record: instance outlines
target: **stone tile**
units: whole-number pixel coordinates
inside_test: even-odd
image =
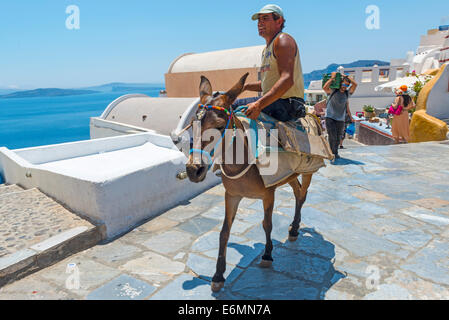
[[[251,226],[252,228],[252,224],[236,219],[235,219],[232,225],[231,232],[231,233],[236,234],[240,234],[245,233]]]
[[[424,280],[411,273],[400,270],[395,270],[391,277],[385,279],[384,282],[388,284],[394,284],[402,287],[408,290],[413,297],[413,299],[426,300],[449,300],[449,289],[433,283]]]
[[[419,206],[423,207],[427,209],[433,210],[433,209],[445,207],[449,206],[449,201],[443,200],[436,198],[429,198],[427,199],[421,199],[413,201],[409,201],[412,203]]]
[[[193,276],[188,274],[182,274],[174,280],[154,294],[150,299],[153,300],[215,300],[210,287],[210,283],[206,281]]]
[[[139,254],[142,250],[134,246],[123,243],[118,240],[105,245],[98,245],[86,251],[86,256],[93,258],[95,260],[100,260],[112,264],[116,263],[120,263],[129,259]]]
[[[77,256],[71,257],[53,266],[39,272],[39,276],[44,279],[50,281],[56,285],[65,288],[66,286],[66,281],[75,273],[67,273],[68,267],[67,269],[68,264],[75,264],[79,271],[79,282],[80,286],[79,289],[68,290],[68,292],[84,297],[93,289],[102,285],[120,274],[118,270],[99,263],[78,254]]]
[[[370,273],[367,272],[369,265],[366,261],[363,261],[359,259],[353,258],[348,258],[344,260],[336,262],[335,264],[335,268],[339,271],[344,273],[347,274],[353,275],[358,277],[364,279],[368,277]]]
[[[171,229],[177,225],[179,224],[179,222],[167,218],[163,216],[159,216],[137,228],[140,230],[146,232],[157,232]]]
[[[449,225],[449,218],[445,216],[437,214],[434,211],[415,206],[410,208],[403,209],[399,211],[401,213],[422,221],[425,222],[430,223],[439,227]]]
[[[205,211],[201,208],[190,204],[183,204],[171,209],[167,211],[163,214],[164,218],[167,218],[175,221],[182,222],[187,220],[200,214]]]
[[[262,212],[264,212],[263,201],[259,200],[256,200],[254,203],[247,207],[247,209],[255,210],[256,211],[264,213]]]
[[[374,234],[354,226],[350,229],[346,230],[337,230],[327,235],[330,238],[335,242],[350,252],[350,253],[360,257],[364,257],[376,254],[376,253],[384,251],[402,257],[406,257],[410,252],[403,250],[397,245]]]
[[[316,231],[324,234],[330,230],[338,230],[340,229],[347,230],[352,227],[352,225],[322,211],[312,208],[303,208],[302,213],[302,223],[311,228],[314,228]]]
[[[378,290],[366,295],[362,300],[411,300],[412,296],[409,291],[402,287],[397,285],[391,284],[380,284]]]
[[[323,299],[326,300],[336,301],[339,300],[355,300],[355,296],[349,293],[348,293],[341,291],[336,290],[331,288],[323,293],[324,295]]]
[[[147,297],[156,290],[156,288],[140,280],[131,277],[127,275],[121,275],[121,276],[109,282],[103,286],[97,289],[92,292],[87,296],[87,300],[142,300]]]
[[[394,242],[411,246],[417,248],[422,247],[432,239],[432,236],[418,229],[411,229],[409,230],[405,230],[401,232],[394,233],[386,235],[385,238]]]
[[[224,203],[224,195],[206,194],[205,192],[204,194],[200,194],[200,195],[193,199],[189,200],[189,205],[200,208],[201,211],[203,212],[213,207],[221,205]]]
[[[0,288],[0,300],[58,300],[70,298],[69,297],[68,293],[61,290],[58,287],[51,284],[47,281],[44,281],[35,275],[31,275],[19,281],[13,283],[4,287]]]
[[[401,266],[401,269],[412,271],[420,277],[434,282],[438,284],[449,285],[449,253],[447,241],[441,240],[434,240],[425,246],[426,247],[417,252],[414,256],[406,261],[406,263]]]
[[[231,288],[231,292],[254,299],[271,300],[313,300],[318,299],[319,293],[318,289],[308,284],[302,280],[291,278],[276,272],[270,269],[257,268],[251,267],[240,277]]]
[[[203,217],[219,220],[221,223],[224,219],[225,215],[225,208],[220,206],[218,206],[208,210],[202,214],[200,215]]]
[[[391,218],[373,218],[375,219],[363,220],[359,222],[355,221],[355,224],[367,230],[380,236],[383,236],[387,234],[394,233],[407,230],[407,227],[403,224],[399,223],[397,219]]]
[[[249,266],[258,256],[262,254],[265,248],[265,244],[250,242],[246,242],[241,244],[237,243],[229,242],[227,247],[226,258],[226,262],[232,265],[237,266],[241,268],[245,268]],[[218,248],[204,252],[204,254],[212,258],[217,259],[218,255]]]
[[[192,252],[206,252],[206,251],[215,249],[219,248],[219,235],[220,233],[216,231],[211,231],[198,238],[193,244],[191,248]],[[228,242],[231,243],[242,243],[248,241],[247,239],[242,237],[231,234],[229,239]]]
[[[259,200],[251,199],[247,198],[243,198],[245,199],[242,199],[239,205],[239,208],[246,209],[247,209],[253,204],[256,202],[261,201]]]
[[[396,199],[409,201],[413,201],[422,199],[423,197],[422,195],[416,192],[404,192],[400,191],[402,192],[392,192],[390,195],[391,198]],[[405,181],[407,180],[405,179],[404,179]]]
[[[284,216],[277,214],[272,214],[272,222],[273,228],[271,234],[272,240],[282,241],[288,237],[288,229],[292,221],[288,218]],[[265,231],[264,230],[262,224],[258,224],[258,225],[252,228],[247,232],[243,235],[249,239],[263,243],[267,242],[266,241]]]
[[[178,226],[178,228],[182,230],[190,233],[196,236],[198,236],[213,229],[214,228],[218,225],[219,225],[219,221],[199,216],[200,217],[195,217],[185,222]]]
[[[377,203],[382,206],[391,210],[398,210],[410,207],[411,206],[409,202],[398,200],[400,199],[388,199],[386,200],[378,201]]]
[[[335,257],[335,245],[328,241],[324,239],[322,235],[316,232],[313,229],[305,228],[300,229],[300,234],[297,241],[294,242],[286,241],[282,244],[279,245],[279,247],[283,247],[292,250],[300,251],[306,253],[310,255],[320,256],[324,258],[329,260]]]
[[[155,253],[147,252],[142,257],[128,261],[123,265],[119,267],[119,270],[138,276],[154,284],[159,284],[168,280],[172,277],[182,273],[185,269],[185,265],[182,263],[177,261],[173,261],[165,257]]]
[[[307,255],[301,252],[291,250],[283,248],[277,248],[273,252],[273,270],[283,273],[295,278],[310,281],[318,284],[322,284],[330,280],[333,273],[333,269],[332,264],[329,260]]]
[[[262,211],[255,211],[241,212],[240,209],[238,213],[237,211],[236,219],[239,220],[246,222],[250,224],[257,224],[262,222],[264,218],[264,212]]]
[[[192,242],[193,238],[189,233],[173,230],[156,235],[150,238],[150,239],[143,243],[143,245],[156,252],[166,254],[175,252],[187,246]]]
[[[370,202],[361,202],[363,203],[359,203],[353,204],[354,208],[358,208],[365,212],[365,213],[369,213],[371,215],[379,215],[386,214],[390,211],[387,208]]]
[[[364,191],[359,192],[352,194],[352,195],[362,200],[374,201],[374,202],[386,200],[387,200],[391,199],[384,194],[378,192],[366,190]]]
[[[216,271],[216,259],[211,259],[194,254],[189,254],[189,256],[186,264],[190,269],[193,272],[200,278],[208,281],[212,281],[212,278]],[[241,274],[243,270],[234,266],[227,264],[226,269],[224,276],[226,280],[225,285],[227,286],[231,285],[236,278]]]

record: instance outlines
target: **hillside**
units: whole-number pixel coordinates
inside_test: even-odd
[[[0,96],[1,99],[21,98],[44,97],[66,96],[77,95],[83,95],[88,94],[97,93],[97,91],[87,90],[62,89],[53,88],[48,88],[44,89],[37,89],[33,90],[21,91],[16,92]]]
[[[335,72],[339,66],[343,66],[344,68],[367,67],[371,67],[376,64],[380,66],[387,66],[391,65],[387,62],[377,60],[359,60],[354,62],[346,64],[330,64],[327,68],[313,71],[309,73],[304,74],[304,83],[307,88],[311,81],[316,80],[321,80],[324,73],[328,73]]]

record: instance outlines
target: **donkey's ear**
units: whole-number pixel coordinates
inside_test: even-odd
[[[227,98],[227,102],[228,104],[232,104],[242,92],[244,87],[244,85],[249,74],[250,73],[245,73],[247,74],[243,75],[236,85],[229,90],[229,91],[225,93],[225,95]]]
[[[210,82],[205,76],[201,76],[201,80],[199,89],[200,95],[200,99],[202,104],[206,104],[206,101],[208,97],[212,95],[212,87]]]

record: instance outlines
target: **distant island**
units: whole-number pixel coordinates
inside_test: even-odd
[[[97,93],[99,91],[87,90],[67,89],[49,88],[44,89],[39,89],[24,91],[20,91],[0,96],[1,99],[25,98],[42,97],[53,97],[62,96],[83,95]]]
[[[375,60],[359,60],[354,62],[346,64],[330,64],[327,68],[313,71],[309,73],[304,74],[304,83],[307,88],[311,81],[317,80],[321,80],[323,75],[327,73],[335,72],[339,66],[346,68],[367,67],[371,67],[375,65],[382,66],[388,66],[391,64],[385,61]]]

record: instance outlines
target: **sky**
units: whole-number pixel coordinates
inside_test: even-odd
[[[363,59],[376,59],[388,61],[393,58],[404,58],[407,51],[415,51],[419,44],[420,36],[444,23],[449,25],[449,0],[410,0],[406,1],[386,0],[307,1],[301,0],[279,0],[270,2],[257,0],[232,0],[220,1],[192,0],[187,1],[173,0],[32,0],[0,0],[0,88],[30,89],[40,87],[72,88],[102,84],[111,82],[164,83],[164,76],[173,60],[182,54],[192,52],[196,53],[265,44],[265,40],[258,35],[256,22],[251,20],[251,15],[268,3],[275,3],[283,8],[286,20],[285,31],[293,36],[299,45],[304,73],[324,68],[331,63],[341,64]],[[372,4],[379,8],[379,29],[369,30],[365,23],[370,14],[366,14],[366,8]],[[79,29],[68,29],[65,24],[70,15],[65,11],[70,4],[79,7]]]

